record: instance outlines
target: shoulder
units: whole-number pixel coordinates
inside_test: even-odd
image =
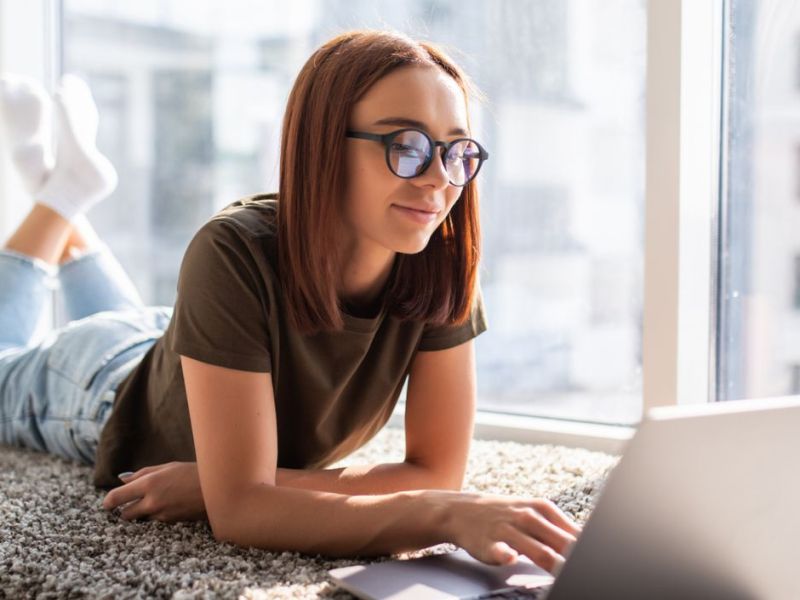
[[[223,207],[209,219],[209,223],[215,223],[223,222],[228,224],[243,235],[250,237],[273,237],[277,236],[278,214],[278,193],[266,193],[246,196],[238,199]]]
[[[481,286],[477,283],[470,307],[469,315],[463,322],[438,325],[425,323],[417,349],[423,351],[442,350],[465,342],[479,335],[488,329],[488,324]]]
[[[271,263],[277,258],[278,210],[277,193],[245,196],[234,201],[215,212],[196,232],[189,245],[201,244],[224,245],[268,258]]]

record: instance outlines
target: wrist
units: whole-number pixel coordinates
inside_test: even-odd
[[[421,505],[421,512],[429,517],[426,520],[439,543],[445,542],[459,544],[460,520],[460,507],[464,500],[465,493],[448,490],[427,490],[411,490],[406,493],[417,496]]]

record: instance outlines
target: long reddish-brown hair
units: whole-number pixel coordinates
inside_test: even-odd
[[[402,33],[376,30],[352,30],[330,39],[312,54],[299,73],[290,92],[282,125],[278,211],[278,240],[279,268],[288,320],[303,334],[342,329],[341,305],[336,290],[336,224],[342,209],[346,183],[345,154],[345,133],[352,108],[374,83],[392,71],[403,66],[436,66],[446,73],[462,88],[468,108],[471,92],[478,90],[469,78],[439,46],[430,42],[413,40]],[[461,195],[443,222],[432,235],[425,249],[415,254],[398,253],[392,279],[387,283],[386,300],[390,314],[403,320],[421,320],[437,325],[462,323],[468,318],[478,291],[478,266],[481,248],[478,190],[474,179],[463,188]]]

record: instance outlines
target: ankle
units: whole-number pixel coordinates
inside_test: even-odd
[[[87,248],[83,247],[83,248],[73,245],[68,244],[64,249],[62,254],[59,259],[58,264],[60,266],[66,263],[77,259],[86,254]]]

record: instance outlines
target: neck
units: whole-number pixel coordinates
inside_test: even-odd
[[[352,247],[342,254],[339,263],[339,274],[337,288],[337,293],[344,306],[358,310],[371,311],[386,285],[394,264],[396,252],[375,245],[368,249],[362,243],[359,247]]]

